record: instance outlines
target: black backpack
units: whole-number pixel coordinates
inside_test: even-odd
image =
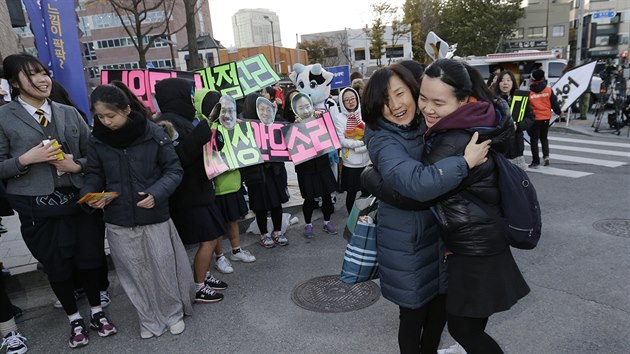
[[[536,247],[541,235],[542,224],[540,207],[535,189],[526,172],[506,159],[503,155],[491,149],[488,156],[494,160],[498,175],[498,185],[500,192],[503,215],[498,222],[504,225],[506,238],[510,246],[521,249],[532,249]],[[465,193],[469,198],[483,209],[489,215],[494,215],[486,204],[470,193]]]

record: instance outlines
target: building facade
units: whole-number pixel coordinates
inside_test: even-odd
[[[308,56],[306,51],[301,49],[277,47],[266,45],[266,46],[232,49],[219,49],[219,62],[222,63],[237,61],[260,54],[263,54],[269,63],[272,63],[274,56],[274,49],[276,61],[279,63],[274,69],[279,75],[287,75],[293,70],[293,66],[297,63],[308,64]]]
[[[232,16],[232,24],[236,48],[246,48],[271,45],[282,47],[282,43],[280,31],[280,24],[279,19],[275,12],[265,9],[257,8],[259,9],[241,9]]]
[[[336,31],[307,34],[301,36],[302,43],[307,42],[314,42],[322,39],[326,41],[326,47],[323,51],[324,57],[321,64],[326,67],[342,65],[349,65],[352,72],[359,72],[365,76],[369,76],[374,71],[378,68],[378,61],[371,44],[370,38],[366,32],[366,29],[348,29]],[[391,26],[386,26],[383,38],[386,43],[379,59],[381,65],[386,65],[408,59],[412,59],[411,33],[406,33],[398,36],[394,36]]]
[[[139,68],[139,60],[138,53],[129,34],[124,28],[120,18],[116,14],[111,6],[105,1],[80,0],[76,9],[79,28],[83,34],[80,39],[83,45],[84,70],[91,86],[100,84],[100,71],[104,69],[134,69]],[[170,21],[165,21],[167,11],[162,7],[147,13],[147,17],[143,22],[143,32],[151,26],[156,27],[147,33],[145,37],[140,40],[147,44],[151,36],[159,36],[146,53],[147,64],[157,68],[177,69],[181,68],[176,52],[188,43],[185,27],[186,19],[184,7],[178,5],[176,1]],[[198,35],[203,34],[212,35],[212,28],[209,7],[206,0],[203,1],[195,19]],[[36,50],[33,35],[28,26],[15,29],[20,41],[20,49],[36,55]],[[178,0],[165,0],[164,4],[167,8],[170,3]],[[124,22],[128,25],[132,22],[125,18]]]
[[[568,49],[571,23],[570,20],[570,12],[573,0],[529,0],[525,9],[525,16],[518,21],[517,28],[510,37],[503,41],[503,52],[514,52],[524,50],[552,50],[557,53],[557,57],[568,58],[569,53]]]
[[[580,51],[580,61],[584,61],[608,59],[614,60],[619,59],[626,61],[630,45],[630,1],[626,0],[574,0],[571,12],[572,25],[574,29],[571,41],[572,52]],[[578,33],[582,29],[581,42],[578,46]],[[581,25],[578,20],[581,16],[583,20]]]

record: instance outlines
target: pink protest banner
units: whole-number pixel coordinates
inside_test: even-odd
[[[311,118],[298,123],[294,123],[286,126],[282,129],[283,134],[287,145],[287,149],[292,160],[297,165],[340,148],[340,143],[333,123],[330,115],[327,111],[321,118]]]
[[[154,112],[159,110],[154,101],[155,91],[155,85],[160,81],[169,78],[181,78],[194,81],[197,89],[203,88],[203,83],[201,77],[198,73],[192,72],[166,70],[158,69],[148,69],[146,70],[105,70],[101,71],[101,84],[107,84],[114,80],[118,80],[124,82],[138,98],[148,107]]]
[[[257,145],[253,129],[250,122],[243,121],[238,124],[232,129],[229,130],[220,125],[213,125],[213,134],[212,145],[215,141],[214,136],[218,131],[222,134],[224,141],[224,147],[218,152],[216,145],[211,146],[211,142],[204,146],[204,162],[207,174],[210,179],[215,177],[226,171],[263,163],[262,155]]]
[[[101,70],[101,84],[108,84],[113,81],[116,80],[123,82],[138,98],[144,105],[151,109],[152,112],[155,112],[155,107],[151,95],[149,81],[149,76],[147,70]]]
[[[284,123],[276,122],[268,126],[259,121],[248,121],[253,129],[255,140],[264,161],[280,162],[291,161],[289,153],[282,131],[283,127],[287,126],[288,123]]]
[[[229,170],[229,168],[223,160],[219,151],[215,143],[216,139],[216,129],[212,129],[212,138],[209,143],[205,144],[203,148],[203,157],[205,170],[208,177],[208,179],[212,179],[221,174]]]

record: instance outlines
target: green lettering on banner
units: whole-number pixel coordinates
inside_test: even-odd
[[[217,128],[223,135],[226,143],[221,151],[222,157],[230,169],[234,169],[259,164],[264,162],[262,155],[256,143],[253,130],[249,122],[241,122],[235,126],[232,130],[228,130],[221,126]]]
[[[243,97],[243,94],[239,83],[238,72],[235,61],[229,63],[223,64],[198,71],[197,72],[201,74],[202,80],[204,87],[212,91],[216,91],[224,95],[229,95],[237,99]]]
[[[277,74],[271,67],[264,55],[260,54],[259,55],[242,60],[237,63],[238,73],[242,90],[244,95],[258,91],[267,86],[269,86],[280,80],[279,76]]]

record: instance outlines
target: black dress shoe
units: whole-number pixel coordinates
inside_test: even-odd
[[[19,307],[12,304],[11,303],[11,307],[13,314],[14,318],[17,318],[22,316],[23,314],[23,310]]]

